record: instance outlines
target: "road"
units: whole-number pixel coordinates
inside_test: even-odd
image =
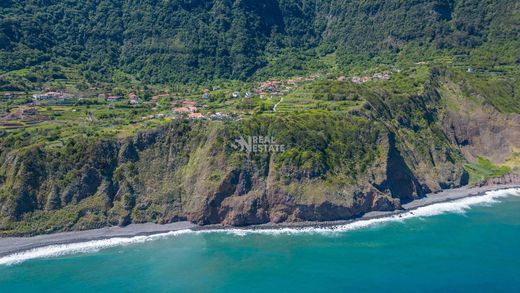
[[[276,112],[276,110],[279,104],[282,103],[284,98],[282,96],[280,100],[280,101],[274,105],[273,110],[273,112]]]

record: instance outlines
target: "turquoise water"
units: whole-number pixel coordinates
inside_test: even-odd
[[[494,203],[472,205],[470,209],[463,203],[464,213],[440,207],[435,214],[430,209],[426,216],[386,222],[341,232],[267,233],[188,233],[130,245],[107,248],[94,252],[30,259],[18,264],[0,265],[0,292],[215,292],[333,292],[337,291],[364,292],[459,292],[520,292],[520,197],[505,197]]]

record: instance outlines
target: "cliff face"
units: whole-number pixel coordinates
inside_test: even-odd
[[[445,131],[453,144],[460,146],[465,156],[469,159],[474,159],[479,156],[484,156],[491,159],[494,163],[502,163],[510,156],[512,149],[517,148],[520,144],[520,115],[516,114],[503,115],[491,107],[475,109],[472,113],[457,111],[448,111],[445,120]]]
[[[309,153],[307,141],[297,141],[297,134],[282,133],[286,120],[257,121],[238,126],[212,122],[197,123],[179,122],[123,140],[107,139],[71,141],[60,150],[38,147],[1,153],[1,228],[4,235],[96,228],[108,225],[125,225],[130,223],[153,222],[164,223],[181,220],[187,220],[200,224],[250,225],[270,222],[318,221],[348,219],[376,210],[384,211],[398,209],[400,204],[421,196],[432,190],[438,190],[443,179],[430,171],[422,173],[420,165],[433,164],[410,149],[399,149],[407,143],[378,122],[347,120],[318,115],[319,123],[312,125],[323,140],[321,150]],[[245,153],[230,147],[235,137],[250,130],[253,135],[262,122],[270,126],[278,142],[286,144],[289,149],[286,153]],[[444,184],[460,185],[463,172],[462,166],[443,159],[435,162],[440,169],[452,169],[455,175]],[[318,126],[324,123],[335,123],[337,127],[333,132]],[[446,154],[434,152],[433,157],[440,158]],[[357,128],[346,128],[357,123]]]

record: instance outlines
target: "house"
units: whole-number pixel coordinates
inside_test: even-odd
[[[345,76],[339,76],[337,79],[338,80],[336,81],[343,82],[347,79],[346,78]]]
[[[233,92],[232,95],[233,98],[239,98],[240,96],[240,92]]]
[[[474,73],[477,71],[473,68],[468,68],[467,71],[469,73]]]
[[[130,93],[128,96],[129,102],[131,105],[135,105],[139,104],[139,101],[138,96],[134,93]]]
[[[375,80],[379,80],[382,79],[383,75],[382,73],[375,73],[372,78]]]
[[[226,117],[228,116],[225,114],[223,114],[219,112],[216,113],[209,116],[211,118],[209,119],[216,120],[222,120]]]
[[[179,108],[175,108],[174,107],[173,112],[177,114],[188,113],[192,113],[192,109],[190,109],[187,107],[177,107]]]
[[[105,99],[109,102],[115,102],[119,100],[121,98],[118,96],[109,96]]]
[[[32,96],[33,100],[40,100],[59,99],[67,99],[72,97],[72,95],[66,93],[58,92],[45,92],[47,93],[39,94],[35,94]]]
[[[187,116],[191,119],[200,119],[205,118],[203,114],[201,113],[191,113]]]
[[[71,99],[72,97],[72,95],[66,93],[62,93],[54,98],[57,98],[55,99],[62,100]]]
[[[253,98],[254,96],[255,95],[251,92],[246,92],[245,97],[248,98]]]
[[[362,82],[361,78],[357,76],[353,76],[355,77],[352,77],[351,82],[355,84],[361,84]]]

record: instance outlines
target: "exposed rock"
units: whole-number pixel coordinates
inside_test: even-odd
[[[475,160],[479,156],[483,156],[489,159],[495,163],[502,163],[510,155],[514,148],[520,148],[520,114],[501,114],[489,106],[482,109],[478,108],[469,113],[460,111],[448,111],[443,123],[445,132],[450,141],[461,148],[465,156],[470,160]]]
[[[491,178],[479,183],[480,186],[493,185],[497,185],[516,184],[520,184],[520,174],[508,174],[503,176],[495,178]]]

